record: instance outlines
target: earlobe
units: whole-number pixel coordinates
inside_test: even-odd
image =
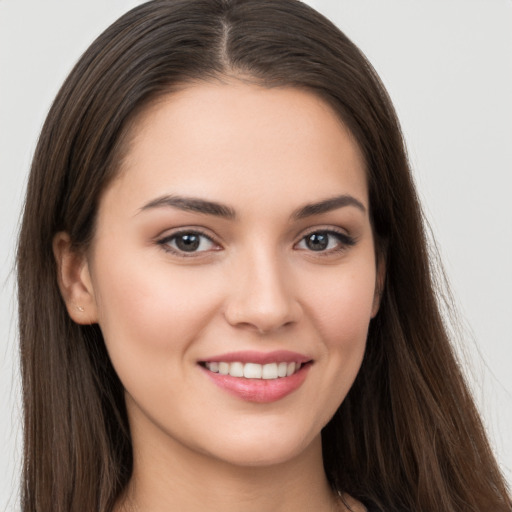
[[[64,232],[59,232],[54,236],[53,243],[53,250],[57,268],[57,279],[59,288],[67,308],[69,316],[78,324],[88,325],[97,322],[97,310],[95,297],[89,269],[89,264],[84,253],[73,248],[69,235]]]

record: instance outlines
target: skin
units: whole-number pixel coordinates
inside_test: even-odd
[[[364,162],[355,141],[329,106],[311,93],[291,88],[268,89],[232,80],[227,83],[203,83],[191,85],[156,102],[139,117],[132,130],[128,152],[119,175],[102,195],[94,239],[86,254],[72,253],[68,235],[59,232],[54,241],[61,289],[72,318],[79,323],[99,323],[114,366],[126,390],[126,400],[134,448],[134,475],[118,510],[203,511],[207,502],[209,511],[323,511],[343,509],[329,487],[323,471],[320,432],[346,396],[358,372],[363,357],[369,321],[378,312],[378,289],[384,277],[376,263]],[[273,403],[257,403],[234,396],[212,383],[198,362],[228,352],[243,350],[266,352],[285,349],[307,355],[313,361],[301,387]],[[235,218],[181,209],[158,201],[164,196],[197,198],[226,205]],[[295,215],[303,206],[340,196],[349,196],[361,204],[340,205],[320,214]],[[199,231],[207,235],[197,251],[185,254],[177,249],[176,231]],[[308,234],[328,231],[340,233],[328,235],[329,244],[326,250],[312,250],[306,242]],[[365,509],[352,500],[354,511]]]

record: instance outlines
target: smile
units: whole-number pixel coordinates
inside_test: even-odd
[[[283,350],[266,353],[251,351],[234,352],[206,358],[202,361],[198,361],[199,367],[204,373],[206,377],[218,387],[241,400],[259,403],[268,403],[280,400],[299,389],[304,382],[314,362],[312,358],[303,354]]]
[[[219,362],[205,362],[204,365],[210,372],[217,373],[221,375],[228,375],[235,377],[250,379],[257,379],[272,380],[291,376],[300,370],[302,363],[290,362],[276,362],[264,364],[252,363],[253,362],[243,363],[238,361],[230,362],[221,361]]]

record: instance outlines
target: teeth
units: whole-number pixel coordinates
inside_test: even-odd
[[[277,363],[269,363],[271,364],[266,364],[262,366],[262,378],[265,379],[277,379],[278,377],[278,367]]]
[[[243,377],[244,375],[244,365],[240,362],[234,362],[230,364],[229,372],[229,376],[230,375],[234,377]]]
[[[243,375],[245,378],[254,379],[258,379],[262,377],[262,365],[258,364],[248,363],[244,365],[243,370]]]
[[[228,375],[229,373],[230,366],[229,363],[224,362],[220,362],[219,364],[218,362],[218,372],[223,375]],[[210,367],[207,363],[207,367],[212,371],[215,371]]]
[[[271,363],[262,365],[255,363],[248,363],[234,362],[230,363],[226,362],[205,362],[206,368],[213,372],[223,375],[229,375],[235,377],[243,377],[249,379],[259,379],[270,380],[290,376],[297,372],[302,367],[301,363],[289,362]]]
[[[287,373],[287,366],[288,366],[286,362],[282,362],[278,364],[278,377],[285,377]]]

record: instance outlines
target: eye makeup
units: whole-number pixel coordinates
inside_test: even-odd
[[[165,236],[157,241],[157,244],[162,247],[165,251],[173,254],[179,257],[197,257],[209,252],[222,250],[221,246],[209,235],[197,228],[189,229],[181,229]],[[357,241],[355,238],[341,231],[336,230],[332,228],[327,229],[315,229],[310,231],[299,240],[293,247],[295,250],[304,251],[316,254],[320,256],[327,256],[340,253],[355,245]]]
[[[208,235],[195,227],[194,229],[182,229],[166,236],[158,240],[157,244],[162,247],[164,251],[183,257],[193,257],[208,252],[221,250],[221,247]]]
[[[331,228],[332,229],[316,229],[303,236],[299,242],[293,247],[299,250],[305,250],[320,254],[321,255],[329,255],[343,251],[350,247],[354,246],[356,243],[356,239],[340,231],[335,230]]]

